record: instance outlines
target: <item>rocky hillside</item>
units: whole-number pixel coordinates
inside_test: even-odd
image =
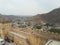
[[[35,16],[33,16],[33,19],[38,22],[40,21],[38,20],[41,20],[45,22],[54,23],[60,23],[60,8],[56,8],[58,9],[55,9],[48,13],[44,14],[39,14]]]

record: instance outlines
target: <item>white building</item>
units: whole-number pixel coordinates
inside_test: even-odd
[[[45,45],[60,45],[60,41],[53,40],[49,40]]]

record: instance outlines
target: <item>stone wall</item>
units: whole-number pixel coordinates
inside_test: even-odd
[[[13,34],[14,40],[14,42],[18,43],[16,44],[27,45],[44,45],[47,41],[47,39],[43,38],[38,36],[32,32],[22,29],[24,30],[22,30],[15,28],[15,30],[14,28],[12,32],[16,33],[23,36],[27,37],[25,40],[25,38],[14,35]],[[11,32],[9,35],[11,36],[8,36],[9,38],[13,36],[12,35]],[[13,39],[13,38],[12,37],[12,39]]]

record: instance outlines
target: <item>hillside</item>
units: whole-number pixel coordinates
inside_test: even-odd
[[[56,8],[58,9],[55,9],[48,13],[43,14],[39,14],[35,16],[33,16],[33,20],[37,21],[38,23],[40,19],[41,20],[45,22],[54,23],[60,23],[60,8]]]

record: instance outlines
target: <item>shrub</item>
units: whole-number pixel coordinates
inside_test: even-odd
[[[43,27],[40,25],[36,25],[32,28],[41,29]]]

